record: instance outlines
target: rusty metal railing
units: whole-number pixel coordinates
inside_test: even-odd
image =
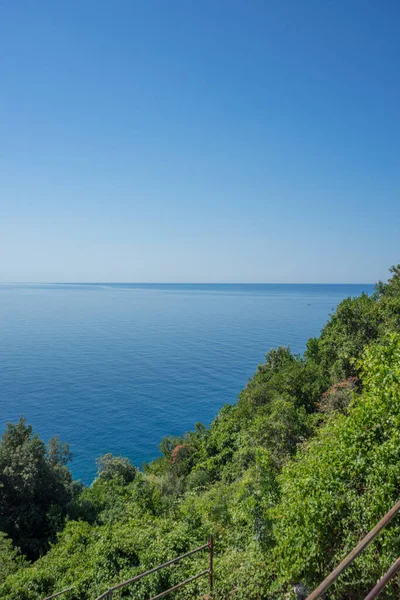
[[[386,573],[379,581],[371,591],[366,597],[365,600],[372,600],[377,597],[380,592],[394,576],[398,572],[400,568],[400,559],[399,557]]]
[[[379,534],[390,522],[396,516],[400,510],[400,499],[392,508],[346,557],[307,598],[307,600],[318,600],[336,580],[340,575],[356,558]],[[400,557],[392,566],[366,597],[365,600],[373,600],[400,569]]]
[[[197,574],[154,596],[149,600],[158,600],[178,589],[206,575],[209,575],[209,581],[210,595],[213,591],[213,552],[214,548],[212,535],[210,536],[209,541],[201,546],[184,554],[155,567],[137,575],[136,576],[114,586],[110,588],[95,599],[98,600],[112,600],[113,593],[125,587],[138,581],[143,578],[164,568],[172,565],[198,552],[208,549],[210,554],[209,563],[209,568],[204,570]]]
[[[177,584],[171,588],[158,594],[149,600],[158,600],[178,589],[206,575],[209,575],[209,583],[210,595],[213,591],[213,554],[214,550],[213,537],[210,536],[209,541],[205,544],[171,560],[139,574],[134,577],[116,585],[110,588],[100,595],[96,600],[111,600],[114,592],[129,585],[138,581],[144,577],[156,572],[164,568],[179,562],[185,558],[208,548],[210,554],[209,561],[209,568],[204,570],[197,574]],[[52,600],[57,597],[73,590],[74,586],[65,589],[43,599],[44,600]]]
[[[73,587],[68,587],[70,588],[67,588],[43,599],[44,600],[51,600],[57,597],[70,591],[72,591]]]

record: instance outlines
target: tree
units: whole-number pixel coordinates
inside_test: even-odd
[[[376,286],[376,294],[378,298],[385,296],[400,296],[400,264],[396,265],[393,265],[389,270],[392,276],[387,283],[379,281]]]
[[[120,456],[115,456],[110,453],[101,456],[97,459],[98,473],[98,478],[102,480],[109,481],[113,479],[118,479],[120,483],[127,484],[135,479],[137,471],[134,465],[130,462],[128,458]]]
[[[52,440],[47,447],[33,431],[31,426],[26,424],[26,420],[22,416],[17,424],[8,423],[0,443],[0,530],[8,534],[15,544],[30,558],[35,558],[47,549],[49,541],[54,539],[56,532],[62,525],[67,511],[67,507],[73,496],[72,476],[65,463],[71,456],[67,445],[63,445],[57,440]]]
[[[328,376],[332,384],[349,377],[357,376],[356,360],[360,357],[365,347],[383,334],[383,326],[384,318],[379,304],[374,297],[364,294],[355,298],[348,298],[342,301],[323,329],[320,337],[316,340],[309,341],[305,357],[314,361],[322,367],[322,371]]]

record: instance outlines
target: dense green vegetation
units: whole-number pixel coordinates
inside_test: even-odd
[[[0,537],[0,598],[7,600],[37,600],[70,585],[75,585],[67,600],[93,599],[107,587],[203,543],[211,532],[216,540],[215,595],[221,598],[271,599],[288,598],[294,582],[302,582],[312,589],[400,497],[400,267],[393,268],[389,283],[378,283],[375,295],[344,299],[323,329],[319,337],[309,340],[304,356],[294,356],[287,347],[271,350],[243,391],[235,405],[224,406],[209,429],[198,423],[195,430],[177,438],[165,438],[161,444],[162,456],[139,471],[126,459],[107,455],[100,459],[98,477],[88,489],[73,484],[66,466],[70,450],[54,439],[47,448],[24,422],[8,426],[0,445],[0,529],[7,534]],[[400,517],[356,561],[329,593],[327,599],[361,599],[400,553]],[[206,553],[149,577],[124,592],[124,597],[146,598],[206,567]],[[200,580],[179,594],[190,599],[207,591],[207,581]],[[381,597],[399,598],[399,586],[394,582]]]
[[[68,507],[79,490],[79,486],[73,484],[71,474],[66,465],[71,457],[68,444],[63,444],[56,438],[52,438],[47,446],[32,431],[32,427],[27,425],[22,417],[16,425],[8,424],[0,444],[0,530],[10,536],[15,543],[28,558],[36,558],[48,548],[49,541],[55,541],[55,534],[62,524],[68,511]]]

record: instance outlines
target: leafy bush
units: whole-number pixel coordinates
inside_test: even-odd
[[[133,481],[136,475],[137,471],[133,464],[129,460],[128,458],[120,456],[114,456],[110,453],[98,457],[97,461],[98,471],[98,477],[106,482],[117,478],[122,484],[127,484]]]
[[[2,532],[0,532],[0,585],[5,580],[7,576],[21,569],[25,568],[26,564],[18,549],[14,548],[10,539]]]
[[[360,380],[356,377],[349,377],[337,383],[325,392],[322,395],[321,400],[318,405],[319,410],[324,413],[329,414],[335,411],[345,412],[352,398],[354,392],[357,388],[360,382]]]

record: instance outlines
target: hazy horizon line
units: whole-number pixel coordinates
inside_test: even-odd
[[[170,282],[166,281],[64,281],[0,281],[0,285],[200,285],[274,285],[376,285],[376,282],[368,282],[364,281],[360,282],[321,282],[317,281],[313,282],[308,281],[304,282],[281,282],[277,281],[255,282],[248,281],[242,282],[199,282],[193,281],[189,282],[179,281],[174,281]]]

